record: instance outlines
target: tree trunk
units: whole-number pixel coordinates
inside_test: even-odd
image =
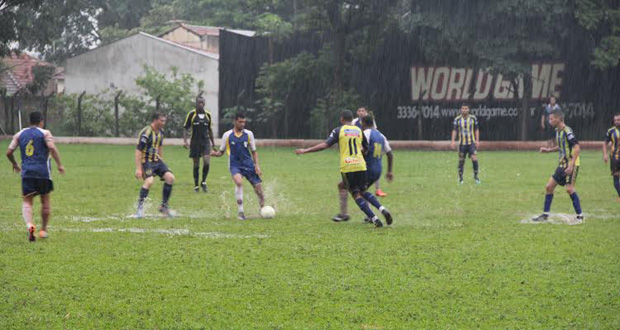
[[[115,120],[115,135],[116,137],[120,137],[119,122],[119,97],[121,96],[122,92],[123,91],[119,91],[115,97],[114,99],[115,103],[114,105],[115,109],[114,108]]]
[[[77,112],[77,128],[76,133],[77,131],[77,136],[80,136],[81,134],[81,129],[82,115],[82,111],[81,107],[82,103],[82,99],[86,92],[84,91],[79,95],[78,99]]]

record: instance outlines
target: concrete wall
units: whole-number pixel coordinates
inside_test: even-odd
[[[65,68],[65,94],[86,92],[90,94],[97,94],[113,86],[126,92],[135,95],[140,94],[141,90],[135,83],[135,79],[143,74],[143,66],[147,65],[163,73],[170,73],[172,66],[178,67],[180,73],[189,73],[197,80],[203,80],[205,84],[205,92],[206,108],[212,112],[214,132],[218,136],[219,112],[218,96],[219,92],[219,57],[212,55],[208,55],[198,50],[178,45],[166,40],[143,33],[139,33],[72,58],[67,60]]]
[[[179,27],[162,36],[163,39],[187,45],[191,47],[202,49],[208,52],[219,53],[219,37],[215,35],[204,35],[202,38],[182,27]]]

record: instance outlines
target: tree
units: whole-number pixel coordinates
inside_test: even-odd
[[[602,70],[615,67],[620,63],[620,8],[618,1],[610,0],[577,0],[574,15],[579,25],[586,30],[594,42],[596,46],[593,51],[592,65],[596,68]]]

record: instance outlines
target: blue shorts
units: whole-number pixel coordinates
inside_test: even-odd
[[[158,176],[163,180],[164,180],[164,176],[166,172],[171,172],[167,166],[163,161],[159,161],[155,162],[147,162],[142,164],[143,170],[144,175],[145,179],[150,177],[153,176]]]
[[[552,177],[557,184],[561,186],[570,185],[574,185],[576,182],[579,169],[579,166],[575,166],[571,175],[567,175],[565,172],[565,168],[561,167],[556,168],[556,170]]]
[[[255,186],[261,183],[262,183],[262,181],[258,175],[255,170],[255,168],[251,168],[251,169],[243,167],[231,167],[230,170],[232,176],[237,175],[235,174],[240,174],[244,177],[250,182],[252,186]]]
[[[459,148],[459,157],[461,158],[465,158],[469,153],[469,156],[470,158],[477,153],[476,145],[475,144],[472,144],[468,145],[460,145]]]
[[[380,179],[381,174],[381,170],[376,171],[378,170],[371,171],[373,170],[367,170],[366,173],[367,183],[367,187],[371,187],[374,183]]]
[[[22,178],[22,193],[23,197],[34,195],[45,195],[53,191],[53,184],[52,180],[47,179],[33,178]]]

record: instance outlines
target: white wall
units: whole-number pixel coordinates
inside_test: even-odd
[[[127,93],[137,95],[142,91],[135,83],[135,79],[144,74],[142,66],[147,65],[154,68],[158,71],[167,74],[171,72],[170,68],[174,66],[178,68],[180,73],[189,73],[197,80],[203,80],[205,84],[203,97],[205,97],[206,107],[212,113],[214,134],[218,136],[219,112],[218,98],[219,94],[219,74],[218,70],[219,62],[217,55],[208,55],[144,33],[139,33],[72,58],[68,59],[65,66],[65,94],[86,92],[90,94],[96,94],[108,89],[113,85]]]

